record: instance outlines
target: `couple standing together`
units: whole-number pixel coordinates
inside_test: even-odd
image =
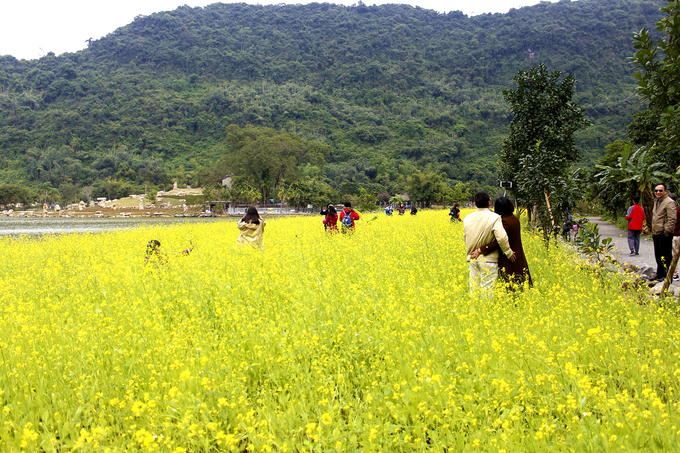
[[[522,244],[519,219],[514,213],[514,205],[508,197],[501,197],[496,200],[494,207],[494,213],[491,209],[491,200],[488,192],[482,190],[475,194],[476,211],[468,215],[463,219],[465,244],[470,275],[469,282],[471,293],[477,289],[491,290],[499,275],[504,282],[520,287],[526,282],[532,287],[532,282]]]

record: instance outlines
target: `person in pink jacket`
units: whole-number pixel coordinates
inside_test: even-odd
[[[636,194],[633,198],[634,204],[629,208],[625,218],[628,220],[628,243],[630,251],[630,256],[639,255],[640,238],[643,227],[643,223],[645,219],[645,213],[643,208],[639,205],[640,197]]]

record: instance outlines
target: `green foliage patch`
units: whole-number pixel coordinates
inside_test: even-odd
[[[195,186],[215,181],[210,169],[229,146],[225,129],[228,125],[266,127],[330,147],[324,170],[317,178],[342,194],[358,196],[360,187],[374,194],[403,192],[407,178],[417,170],[442,174],[449,186],[472,181],[474,188],[496,186],[497,156],[512,116],[500,93],[511,85],[514,74],[542,63],[578,80],[575,99],[594,126],[575,137],[585,165],[597,160],[605,144],[625,136],[625,127],[642,104],[634,95],[635,79],[627,58],[633,54],[632,35],[659,20],[662,0],[585,0],[544,3],[499,14],[468,17],[458,12],[444,14],[403,5],[345,7],[327,4],[264,6],[214,4],[203,8],[184,7],[139,18],[79,52],[57,56],[51,53],[32,61],[0,56],[0,167],[0,181],[61,188],[64,183],[90,188],[109,180],[139,186],[145,184],[164,189],[174,181]]]

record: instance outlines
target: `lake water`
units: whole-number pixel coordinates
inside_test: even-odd
[[[70,233],[94,233],[112,230],[131,229],[143,226],[206,222],[227,222],[235,219],[225,218],[177,217],[148,218],[144,217],[134,218],[35,218],[9,217],[0,217],[0,236],[36,235]]]

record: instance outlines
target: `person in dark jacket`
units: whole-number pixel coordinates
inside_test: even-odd
[[[460,211],[459,204],[455,203],[451,208],[449,214],[451,222],[458,221],[460,221]]]
[[[568,209],[567,209],[565,213],[565,220],[562,227],[562,234],[565,241],[571,241],[571,233],[573,229],[573,219]]]
[[[327,231],[328,227],[328,226],[326,222],[326,219],[328,215],[330,208],[332,207],[334,208],[333,204],[328,204],[326,207],[321,209],[320,214],[325,217],[324,218],[323,224],[324,222],[324,227]]]
[[[663,182],[655,186],[655,201],[652,213],[651,229],[657,268],[656,281],[663,281],[666,277],[673,255],[673,234],[677,218],[677,205],[675,201],[671,199],[667,192],[666,186]]]
[[[332,234],[338,232],[338,228],[337,224],[338,220],[338,215],[336,209],[333,205],[329,205],[327,209],[327,214],[323,221],[325,227],[327,232]]]
[[[515,253],[515,260],[512,261],[500,253],[498,261],[499,277],[502,281],[509,283],[511,289],[517,288],[521,288],[525,282],[531,287],[533,284],[527,262],[524,252],[521,237],[521,230],[519,218],[514,213],[514,206],[511,200],[506,197],[499,197],[494,204],[494,211],[501,216],[503,226],[508,236],[510,247]],[[495,238],[492,242],[480,248],[481,254],[487,255],[498,248],[498,244]]]

